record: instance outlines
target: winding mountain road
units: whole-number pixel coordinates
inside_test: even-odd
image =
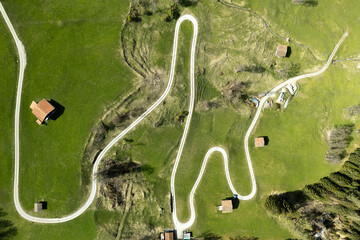
[[[196,39],[194,38],[197,34],[198,28],[196,20],[192,19],[191,21],[194,27],[193,43],[191,53],[190,80],[191,84],[190,93],[190,101],[189,112],[177,155],[171,177],[171,192],[173,199],[173,221],[178,233],[178,237],[181,237],[182,232],[192,226],[196,218],[194,203],[194,195],[204,173],[208,160],[213,152],[220,152],[223,156],[225,172],[227,181],[232,193],[237,195],[240,200],[251,200],[255,195],[257,190],[255,177],[252,165],[248,142],[250,135],[256,124],[260,116],[263,106],[267,99],[280,89],[291,83],[295,84],[299,80],[310,77],[316,76],[324,72],[328,68],[331,63],[333,58],[344,39],[348,36],[347,32],[345,33],[336,45],[326,63],[321,69],[315,72],[302,75],[291,78],[284,82],[278,85],[274,88],[260,100],[260,103],[254,118],[245,135],[244,144],[245,153],[251,180],[252,188],[251,192],[247,195],[242,195],[237,192],[234,187],[231,180],[228,165],[228,157],[225,149],[218,147],[213,147],[209,149],[205,156],[197,179],[189,195],[190,213],[190,217],[188,221],[184,223],[180,222],[177,216],[176,205],[175,182],[175,177],[178,165],[179,164],[183,149],[186,139],[190,124],[193,111],[195,90],[194,89],[194,59]],[[179,20],[176,27],[177,30],[182,22]],[[178,39],[176,31],[174,39]],[[174,46],[175,48],[175,41]]]
[[[43,218],[32,216],[24,211],[19,201],[19,123],[21,96],[26,60],[25,48],[19,39],[0,1],[0,11],[13,37],[16,44],[20,60],[20,66],[16,101],[14,130],[15,134],[15,158],[14,181],[14,201],[16,209],[21,217],[29,221],[40,223],[57,223],[66,222],[76,218],[86,211],[92,203],[96,195],[97,189],[97,181],[96,176],[100,162],[107,152],[114,144],[131,130],[145,118],[163,101],[170,91],[173,83],[175,70],[179,30],[183,21],[190,21],[193,26],[193,33],[191,50],[190,69],[190,94],[189,113],[185,125],[178,152],[175,161],[171,177],[171,193],[173,197],[173,217],[174,225],[180,237],[182,231],[191,227],[195,221],[196,217],[194,202],[194,195],[203,175],[209,158],[215,152],[220,152],[223,156],[226,178],[233,194],[237,194],[240,200],[251,200],[255,195],[257,190],[255,178],[248,146],[248,139],[259,118],[263,106],[267,99],[275,92],[290,83],[294,83],[299,80],[304,78],[316,76],[325,71],[331,63],[331,61],[342,42],[348,34],[346,32],[337,44],[324,67],[317,72],[306,74],[292,78],[280,84],[273,89],[261,99],[259,107],[251,124],[245,135],[244,144],[246,158],[251,178],[252,190],[248,195],[240,195],[235,189],[232,183],[228,167],[228,157],[226,151],[220,147],[214,147],[208,150],[203,161],[201,169],[189,196],[190,211],[191,213],[190,218],[187,222],[183,223],[178,220],[176,210],[175,177],[185,143],[189,128],[194,107],[195,89],[195,83],[194,74],[196,45],[198,30],[198,24],[196,19],[190,15],[185,15],[179,18],[176,24],[175,30],[170,73],[169,80],[166,88],[161,97],[130,125],[112,140],[103,150],[96,159],[92,173],[92,185],[90,194],[84,205],[83,205],[75,212],[63,217],[57,218]]]
[[[87,210],[92,203],[96,195],[97,189],[97,180],[96,176],[98,169],[98,167],[102,159],[111,147],[145,118],[163,101],[170,91],[171,89],[174,77],[177,52],[178,35],[180,26],[179,22],[189,20],[197,23],[194,17],[190,15],[185,15],[180,18],[179,19],[176,26],[174,43],[169,81],[164,92],[158,100],[152,105],[138,118],[130,125],[112,140],[102,151],[97,158],[94,165],[91,177],[92,179],[92,185],[90,194],[84,205],[83,205],[75,212],[63,217],[57,218],[41,218],[30,215],[23,210],[19,200],[19,151],[20,147],[19,140],[19,123],[22,87],[24,77],[24,73],[26,65],[26,56],[25,49],[22,43],[19,39],[3,6],[0,1],[0,11],[9,29],[16,44],[20,60],[20,66],[16,99],[15,120],[14,133],[15,131],[15,158],[14,181],[14,201],[16,209],[20,216],[26,220],[38,223],[57,223],[66,222],[75,219]],[[193,45],[191,65],[192,65],[192,75],[194,77],[194,62],[195,50],[197,35],[195,35],[193,39]],[[192,82],[195,79],[192,77]]]
[[[228,183],[233,193],[238,195],[239,199],[243,200],[247,200],[252,198],[256,193],[256,183],[254,174],[250,158],[249,157],[248,164],[249,170],[251,178],[252,186],[252,190],[249,195],[243,196],[237,193],[232,184],[228,167],[228,159],[226,151],[220,147],[214,147],[209,150],[208,151],[203,161],[201,169],[197,179],[191,191],[189,196],[190,212],[190,219],[184,223],[180,222],[177,216],[176,203],[175,178],[177,170],[181,157],[186,140],[193,112],[194,107],[195,89],[195,84],[194,73],[195,61],[196,43],[198,31],[198,24],[195,18],[189,15],[185,15],[178,20],[175,29],[174,41],[173,50],[173,54],[176,54],[177,44],[178,35],[179,29],[183,21],[188,20],[193,24],[193,36],[191,49],[190,74],[190,94],[189,113],[186,120],[183,134],[181,140],[179,148],[175,161],[171,177],[171,194],[173,198],[173,221],[178,233],[178,237],[181,237],[182,231],[187,229],[191,227],[195,221],[196,217],[195,209],[194,204],[194,196],[197,188],[200,183],[208,161],[209,157],[215,152],[220,152],[222,155],[224,160],[225,172]]]

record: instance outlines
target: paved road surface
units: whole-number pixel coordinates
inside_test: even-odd
[[[100,162],[107,152],[114,144],[131,130],[145,118],[163,101],[170,91],[171,89],[174,77],[177,49],[178,38],[174,39],[174,45],[171,63],[171,68],[169,80],[166,89],[159,99],[128,127],[124,130],[109,143],[98,156],[94,165],[91,178],[92,178],[92,185],[90,194],[84,205],[83,205],[76,211],[64,217],[56,218],[43,218],[32,216],[25,212],[21,206],[19,199],[19,151],[20,147],[19,142],[19,122],[22,87],[26,62],[26,56],[25,49],[22,43],[19,39],[0,1],[0,11],[12,35],[16,44],[20,60],[20,67],[16,100],[15,119],[15,125],[14,129],[15,135],[15,160],[14,183],[14,201],[16,209],[20,215],[20,216],[29,221],[40,223],[57,223],[66,222],[76,218],[86,211],[92,203],[96,195],[97,187],[97,182],[96,175]],[[180,18],[179,21],[190,20],[197,20],[189,15],[185,15]],[[178,36],[179,29],[178,26],[174,34]],[[195,49],[196,41],[196,36],[192,47]],[[194,66],[194,52],[192,58],[192,66]],[[192,67],[192,76],[194,71]]]
[[[96,175],[100,162],[110,148],[120,139],[136,126],[160,104],[170,92],[174,78],[179,30],[183,21],[190,21],[193,25],[193,34],[191,50],[190,69],[190,96],[189,113],[185,125],[179,148],[171,176],[171,193],[173,197],[173,218],[174,224],[180,236],[182,231],[191,227],[195,220],[196,216],[194,205],[194,195],[204,173],[209,157],[215,152],[220,152],[223,157],[226,177],[230,188],[233,193],[238,195],[240,200],[248,200],[253,198],[256,193],[256,183],[251,161],[248,145],[248,139],[255,125],[258,120],[263,106],[270,95],[269,93],[261,99],[259,107],[253,120],[245,136],[244,143],[246,157],[251,179],[252,187],[250,194],[244,196],[239,194],[235,189],[232,183],[228,167],[228,157],[226,151],[220,147],[212,147],[206,154],[202,164],[201,170],[189,196],[190,211],[191,211],[190,219],[184,223],[180,222],[177,217],[176,210],[175,178],[177,169],[186,140],[190,124],[194,106],[195,88],[194,71],[195,61],[196,45],[198,30],[198,24],[195,18],[190,15],[185,15],[179,18],[176,24],[174,37],[173,50],[169,80],[166,89],[159,99],[137,119],[110,142],[98,156],[94,165],[92,173],[92,186],[90,194],[84,205],[80,207],[77,211],[64,217],[56,218],[45,218],[35,217],[28,214],[23,210],[19,201],[19,190],[18,188],[19,182],[19,121],[22,85],[26,63],[26,58],[25,49],[18,37],[1,3],[0,4],[0,10],[14,39],[17,47],[20,60],[20,65],[17,94],[16,98],[15,121],[15,161],[14,184],[14,201],[16,209],[23,218],[30,221],[40,223],[57,223],[69,221],[77,217],[87,210],[92,203],[95,197],[97,188],[97,182]],[[346,32],[333,51],[324,67],[315,73],[306,74],[292,78],[280,84],[268,93],[275,92],[290,83],[294,83],[299,80],[308,77],[312,77],[320,74],[326,70],[340,45],[347,35]]]

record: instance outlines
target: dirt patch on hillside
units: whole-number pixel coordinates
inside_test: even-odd
[[[326,152],[326,160],[331,163],[335,163],[338,164],[347,156],[347,152],[346,149],[349,145],[352,139],[352,137],[350,136],[353,131],[354,126],[352,125],[345,125],[343,126],[339,126],[336,128],[328,132],[327,136],[328,148]]]
[[[103,200],[101,205],[109,211],[116,211],[122,214],[109,231],[116,239],[153,239],[162,229],[158,224],[158,219],[164,217],[164,207],[159,204],[156,198],[153,194],[153,185],[147,182],[143,173],[150,170],[145,166],[130,160],[120,161],[118,160],[106,159],[103,164],[98,174],[100,181],[100,193]]]

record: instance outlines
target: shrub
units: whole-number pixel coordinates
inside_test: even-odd
[[[313,199],[322,199],[326,194],[326,190],[321,184],[317,183],[309,185],[307,185],[305,186],[304,190],[307,196],[308,196]]]
[[[207,232],[203,232],[200,236],[199,235],[200,239],[207,240],[221,240],[222,238],[222,237],[209,231],[205,231]]]
[[[348,161],[346,162],[345,162],[343,166],[343,170],[344,170],[350,174],[353,178],[359,179],[360,177],[360,172],[358,167],[354,164]]]
[[[314,7],[318,5],[318,1],[316,0],[293,0],[291,1],[295,4],[297,4],[309,7]]]
[[[127,19],[130,22],[140,22],[141,20],[139,11],[134,7],[131,7]]]
[[[344,126],[339,126],[334,129],[330,131],[330,135],[328,139],[328,148],[326,154],[326,160],[332,163],[340,163],[343,158],[346,157],[347,153],[345,149],[349,144],[352,139],[350,136],[353,130],[353,126],[351,125],[342,125]]]
[[[182,6],[187,7],[192,6],[197,4],[199,0],[174,0],[174,3],[178,4]]]
[[[174,3],[176,4],[172,4],[170,8],[166,10],[166,14],[164,18],[165,21],[170,22],[170,21],[178,19],[180,16],[180,12],[178,6],[178,4]]]
[[[266,200],[265,205],[268,209],[274,213],[292,213],[305,204],[308,199],[306,195],[305,195],[303,191],[293,191],[291,192],[286,192],[279,194],[274,194],[269,196]]]
[[[238,236],[236,237],[230,237],[230,240],[257,240],[260,238],[254,237],[242,236]]]
[[[347,186],[345,187],[351,186],[352,182],[352,179],[346,175],[340,172],[334,172],[336,173],[332,173],[329,177],[331,180],[338,184],[342,186]]]
[[[327,177],[323,178],[320,181],[323,187],[327,189],[328,192],[333,194],[337,196],[335,197],[345,197],[347,192],[346,189],[348,188],[341,187],[335,183]]]
[[[187,111],[182,111],[176,115],[174,119],[175,123],[178,124],[182,124],[187,116],[189,112]]]

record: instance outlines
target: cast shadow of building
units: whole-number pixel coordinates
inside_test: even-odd
[[[234,197],[227,197],[226,200],[231,200],[232,202],[232,208],[234,209],[238,209],[239,205],[240,202],[238,197],[236,196],[232,196]]]
[[[265,146],[269,145],[269,137],[267,136],[262,136],[260,137],[264,138],[264,144]]]
[[[288,58],[289,58],[292,52],[290,45],[289,47],[288,45],[287,50],[285,57]]]
[[[53,99],[52,98],[49,102],[55,109],[54,113],[50,115],[49,119],[55,120],[54,121],[58,119],[62,114],[63,116],[64,110],[65,112],[65,107]]]
[[[41,205],[42,203],[42,208],[43,210],[47,210],[48,206],[47,205],[47,201],[40,201]]]

